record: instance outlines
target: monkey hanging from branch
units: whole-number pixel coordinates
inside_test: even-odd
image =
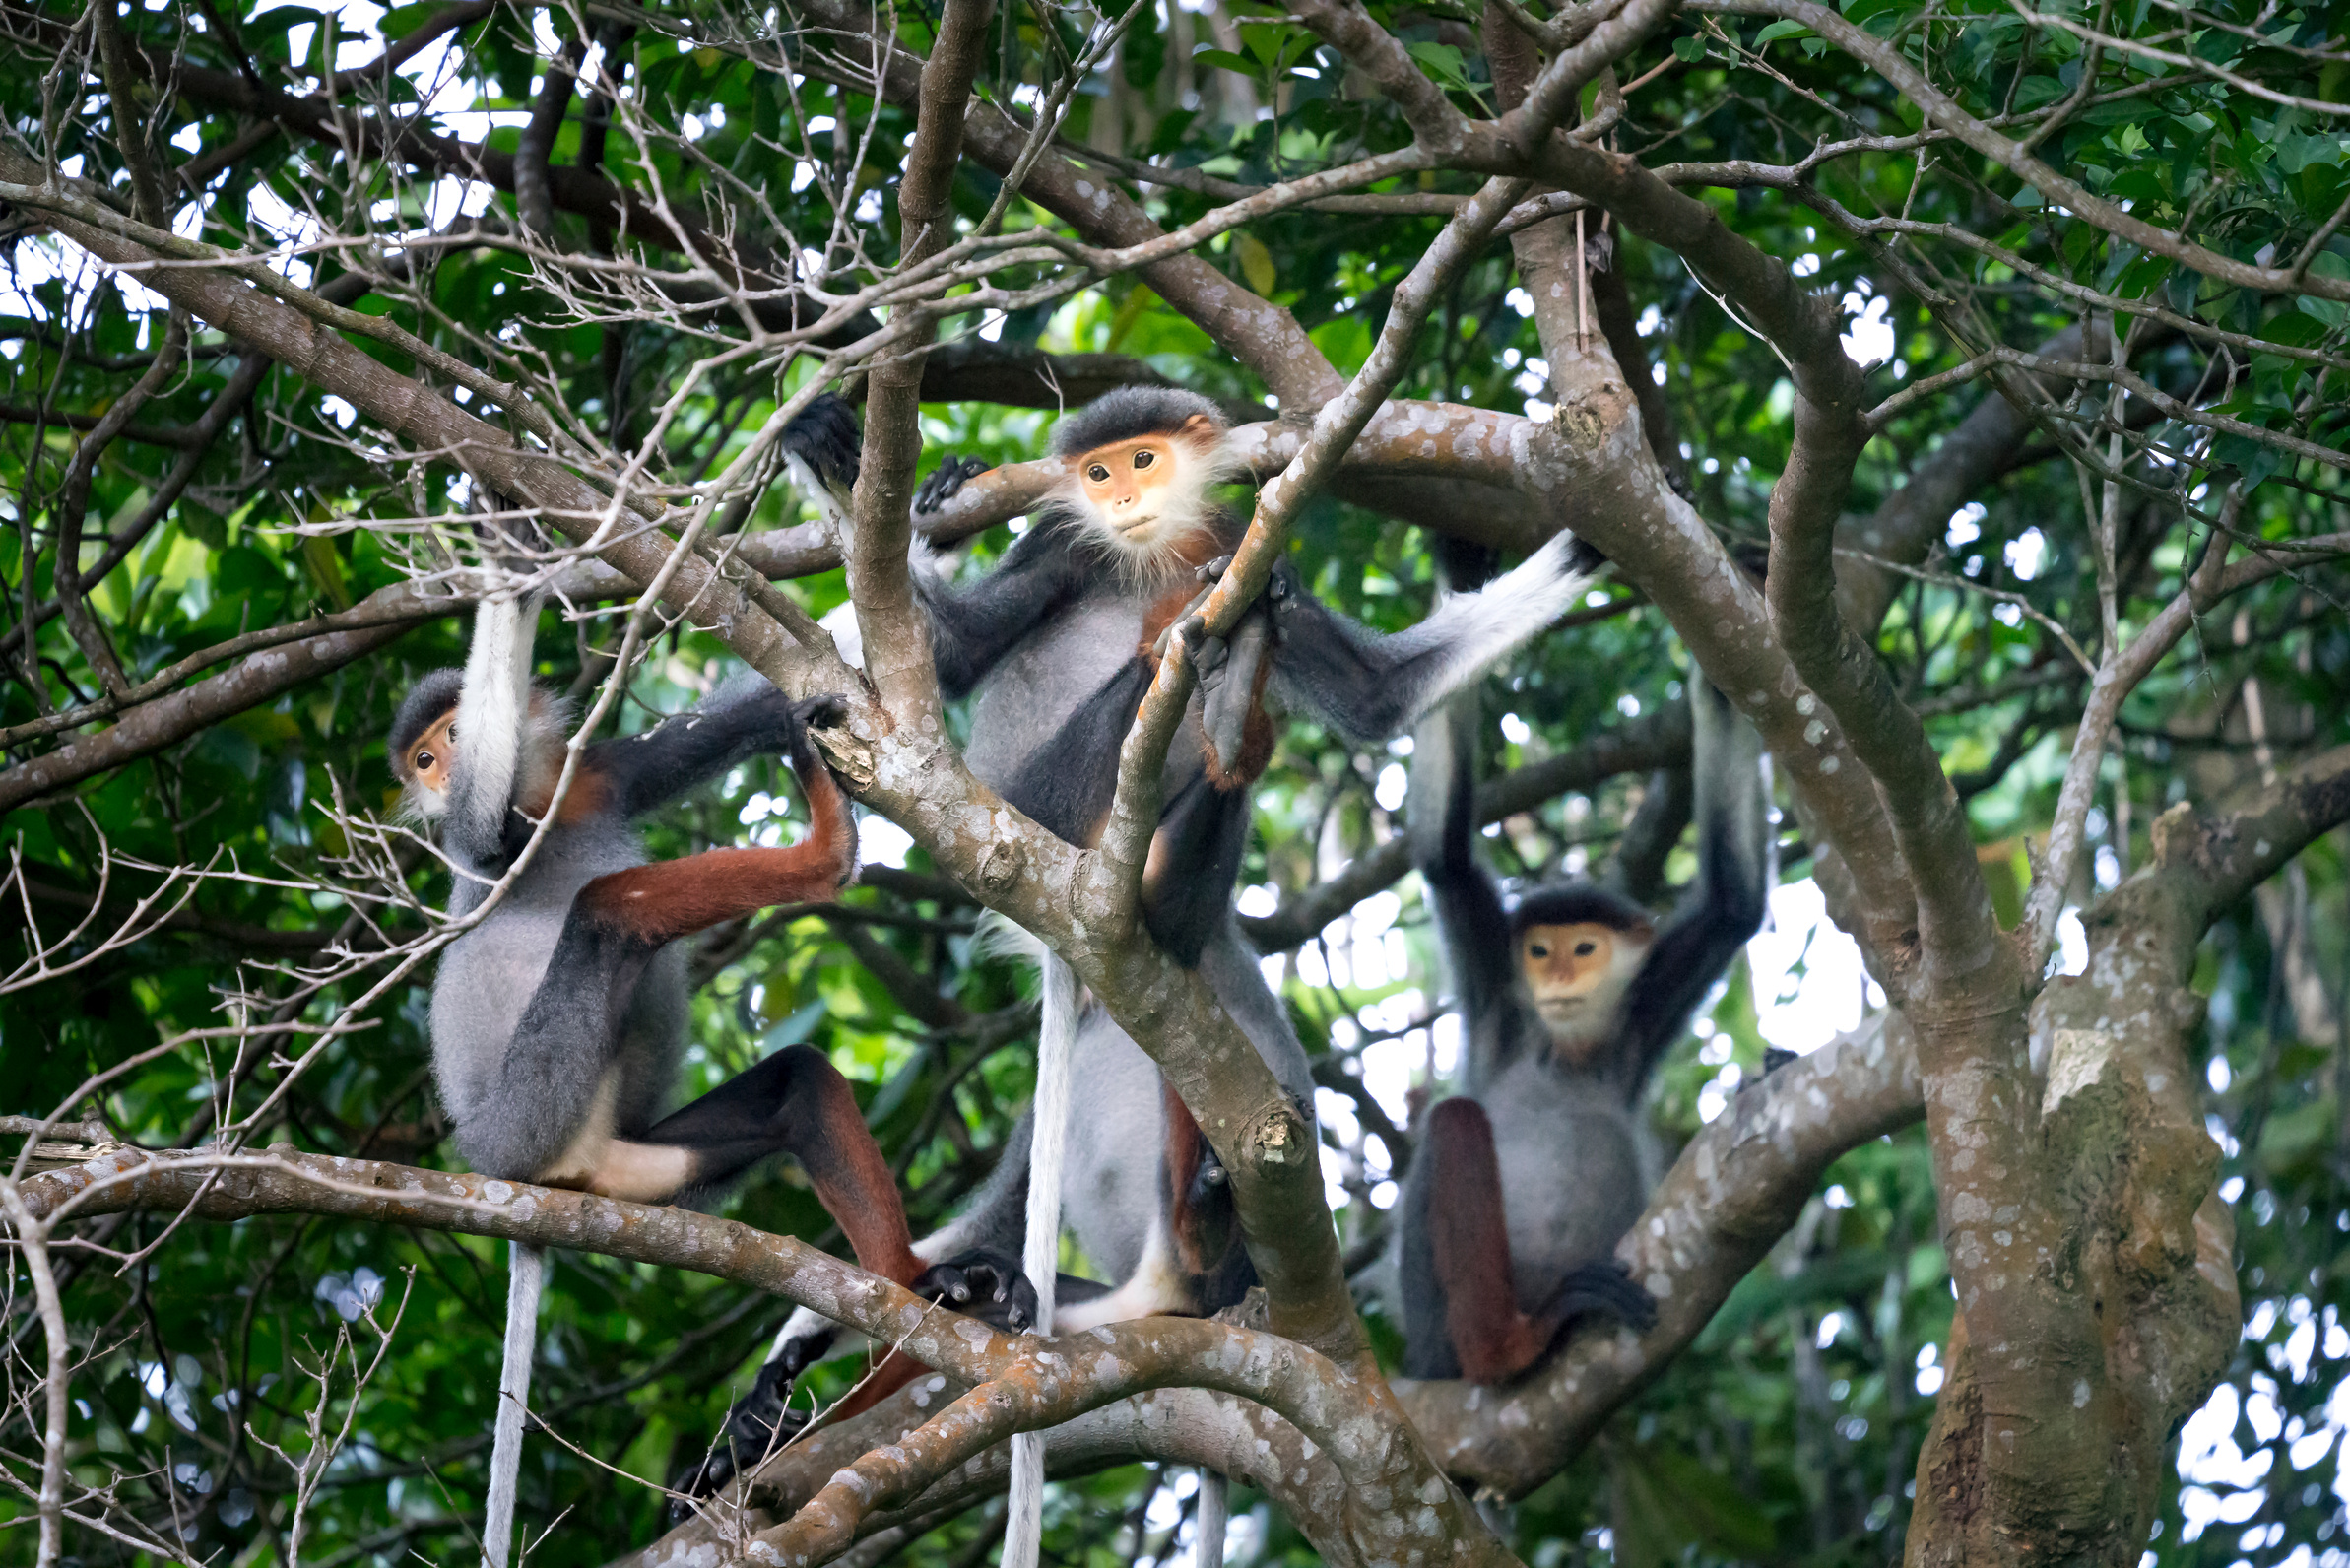
[[[1612,889],[1582,880],[1532,888],[1509,907],[1474,854],[1474,699],[1465,696],[1421,726],[1414,740],[1409,825],[1415,860],[1432,901],[1467,1040],[1460,1091],[1428,1108],[1400,1208],[1396,1276],[1408,1376],[1505,1383],[1532,1369],[1574,1320],[1604,1313],[1643,1330],[1655,1322],[1655,1302],[1614,1257],[1615,1246],[1644,1209],[1654,1176],[1642,1120],[1646,1087],[1665,1053],[1686,1033],[1690,1013],[1763,923],[1771,876],[1769,787],[1758,735],[1700,674],[1688,679],[1695,736],[1692,763],[1699,871],[1674,916],[1660,927],[1648,910]]]
[[[1006,1255],[974,1249],[943,1263],[916,1253],[894,1179],[844,1078],[822,1053],[802,1044],[778,1051],[680,1110],[670,1111],[684,1051],[689,991],[683,938],[771,906],[832,899],[855,876],[857,835],[850,806],[808,733],[843,716],[837,695],[795,702],[756,676],[727,685],[709,703],[639,734],[585,747],[559,801],[555,798],[566,751],[564,705],[530,679],[539,598],[497,594],[479,606],[466,667],[427,674],[403,701],[390,734],[391,768],[457,873],[448,912],[468,916],[505,882],[499,902],[440,953],[429,1013],[435,1077],[459,1152],[477,1172],[648,1204],[708,1197],[775,1153],[796,1158],[864,1268],[932,1297],[980,1305],[1007,1327],[1026,1323],[1034,1295]],[[793,846],[719,849],[648,863],[633,819],[754,755],[787,756],[810,808],[811,830]],[[540,1269],[537,1251],[517,1246],[486,1550],[500,1564],[507,1548]]]

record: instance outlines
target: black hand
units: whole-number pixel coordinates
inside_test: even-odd
[[[794,1381],[809,1368],[829,1354],[837,1336],[837,1330],[827,1329],[816,1333],[798,1336],[786,1340],[780,1350],[768,1363],[768,1367],[780,1369],[778,1376],[786,1382]],[[767,1376],[763,1367],[761,1377]]]
[[[1018,1333],[1036,1322],[1037,1295],[1014,1259],[995,1249],[972,1249],[926,1271],[910,1287],[916,1294],[940,1301],[1002,1330]]]
[[[1229,567],[1233,558],[1230,555],[1218,556],[1195,570],[1195,579],[1205,584],[1217,581]]]
[[[1197,613],[1187,617],[1176,625],[1175,633],[1196,665],[1206,656],[1203,649],[1211,650],[1221,646],[1222,639],[1208,637],[1205,618]]]
[[[977,457],[961,458],[949,456],[918,487],[912,510],[917,514],[937,513],[971,479],[990,470],[990,465]]]

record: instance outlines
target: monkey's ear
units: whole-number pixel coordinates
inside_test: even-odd
[[[1210,443],[1220,438],[1222,431],[1215,422],[1207,415],[1195,413],[1185,421],[1176,433],[1185,440],[1196,443]]]
[[[1656,935],[1656,928],[1653,921],[1641,920],[1626,930],[1626,935],[1637,942],[1644,944],[1653,943]]]

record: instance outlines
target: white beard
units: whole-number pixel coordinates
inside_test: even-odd
[[[1220,439],[1210,451],[1202,451],[1178,439],[1175,474],[1159,486],[1142,505],[1148,509],[1115,524],[1086,497],[1074,471],[1061,499],[1080,519],[1085,535],[1112,556],[1124,581],[1146,586],[1187,567],[1191,549],[1215,530],[1220,509],[1208,498],[1210,490],[1243,476],[1247,468]]]

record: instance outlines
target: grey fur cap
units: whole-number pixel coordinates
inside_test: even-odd
[[[1511,931],[1517,935],[1534,925],[1600,924],[1618,932],[1654,926],[1654,915],[1627,897],[1589,882],[1574,882],[1537,886],[1525,892],[1510,913]]]
[[[387,751],[395,776],[405,782],[414,775],[407,763],[408,752],[424,732],[458,703],[463,684],[463,670],[454,667],[434,670],[419,681],[402,702],[390,732]]]
[[[1207,397],[1183,389],[1131,386],[1112,390],[1082,408],[1066,416],[1053,430],[1050,447],[1053,456],[1069,457],[1105,445],[1155,433],[1171,433],[1195,415],[1208,417],[1219,431],[1229,427],[1221,409]]]

